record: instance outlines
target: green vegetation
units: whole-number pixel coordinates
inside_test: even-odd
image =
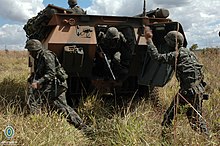
[[[18,144],[39,146],[40,145],[51,145],[102,146],[100,145],[134,146],[161,145],[161,124],[163,114],[175,94],[178,90],[178,85],[174,77],[164,88],[160,88],[160,97],[161,107],[156,108],[146,101],[141,102],[136,108],[132,108],[128,107],[120,108],[110,103],[106,104],[101,99],[96,96],[92,96],[88,97],[84,104],[79,107],[78,111],[81,117],[94,129],[94,133],[86,134],[69,125],[65,118],[56,113],[43,113],[39,115],[32,115],[27,112],[27,108],[25,103],[26,99],[26,81],[29,73],[27,52],[7,51],[9,52],[2,51],[0,54],[0,130],[4,130],[7,125],[12,125],[15,130],[15,134],[11,141],[14,141]],[[205,80],[209,84],[207,90],[210,94],[210,99],[204,102],[203,106],[204,116],[207,122],[212,135],[212,139],[208,140],[204,137],[194,132],[189,125],[185,115],[178,115],[175,126],[173,130],[174,136],[174,145],[197,145],[201,146],[212,145],[220,145],[220,71],[220,54],[219,50],[213,49],[209,49],[202,51],[197,51],[196,53],[199,59],[204,65]],[[4,133],[2,131],[0,137],[0,143],[4,138]]]

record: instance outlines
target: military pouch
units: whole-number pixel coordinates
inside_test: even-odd
[[[56,76],[59,81],[64,82],[68,77],[68,76],[64,69],[61,65],[57,57],[55,57],[56,72]]]
[[[204,100],[208,100],[209,98],[209,94],[204,94],[202,95],[203,99]]]
[[[56,71],[57,73],[57,75],[56,75],[58,79],[62,82],[64,82],[68,77],[68,76],[65,71],[62,67],[58,67]]]
[[[207,83],[202,80],[201,83],[203,87],[206,87]]]

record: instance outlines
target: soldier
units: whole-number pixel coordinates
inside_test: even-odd
[[[72,9],[70,9],[74,15],[75,14],[81,15],[86,14],[86,11],[85,11],[81,8],[78,6],[77,5],[77,0],[68,0],[69,7]]]
[[[127,41],[122,33],[118,31],[116,27],[109,27],[105,35],[102,31],[98,37],[98,51],[96,59],[96,64],[98,68],[93,70],[98,72],[95,74],[100,74],[104,75],[107,79],[114,79],[114,74],[116,80],[121,81],[125,80],[128,74],[128,71],[132,54],[132,50],[131,49],[127,43]],[[106,63],[108,61],[110,65],[110,69]],[[108,60],[105,60],[104,59],[104,55],[106,55],[107,59]],[[112,75],[111,73],[111,69],[113,73]]]
[[[26,42],[26,46],[25,47],[30,53],[30,54],[34,59],[34,70],[35,72],[30,76],[28,80],[31,85],[32,93],[29,97],[28,104],[29,108],[32,113],[39,113],[43,105],[50,109],[51,110],[58,110],[58,112],[60,112],[64,113],[67,117],[69,123],[73,124],[76,128],[81,129],[85,129],[86,127],[82,120],[79,116],[71,107],[67,105],[66,98],[67,82],[66,84],[67,75],[66,75],[64,70],[61,66],[55,54],[49,50],[43,49],[41,42],[35,39],[31,39]]]
[[[164,127],[162,131],[162,136],[164,137],[169,135],[169,131],[172,126],[172,122],[175,115],[174,115],[178,99],[180,106],[189,105],[187,108],[186,114],[190,124],[191,128],[204,134],[209,136],[209,133],[204,117],[202,117],[202,101],[204,97],[204,88],[206,84],[203,80],[203,75],[201,70],[203,65],[199,63],[194,53],[187,49],[183,47],[184,39],[183,35],[177,31],[171,31],[164,37],[167,44],[170,48],[171,52],[164,54],[160,54],[154,44],[152,40],[153,34],[149,27],[145,27],[145,36],[147,43],[147,51],[150,55],[152,59],[156,60],[162,63],[166,63],[170,64],[175,68],[176,72],[176,76],[180,84],[180,88],[177,94],[171,103],[170,106],[165,113],[162,125]]]

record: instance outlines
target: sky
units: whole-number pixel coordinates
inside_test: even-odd
[[[153,0],[146,0],[147,6],[147,11],[158,8],[165,8],[169,10],[170,14],[169,18],[182,24],[188,43],[188,48],[192,46],[193,44],[197,44],[199,48],[214,47],[220,47],[220,38],[217,33],[220,31],[220,0]],[[38,12],[45,8],[49,4],[53,4],[64,8],[68,8],[67,0],[1,0],[0,11],[0,49],[17,50],[23,50],[25,42],[27,38],[23,29],[24,25],[30,17],[36,16]],[[106,15],[133,16],[137,14],[142,13],[143,9],[143,0],[78,0],[78,5],[87,11],[87,14]]]

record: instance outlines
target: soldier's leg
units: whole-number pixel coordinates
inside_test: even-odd
[[[161,125],[167,127],[168,127],[172,126],[172,122],[174,118],[174,110],[176,109],[176,105],[175,100],[173,100],[170,105],[168,109],[166,111],[164,115],[164,117]]]
[[[191,107],[189,107],[186,114],[187,114],[187,117],[189,121],[190,125],[192,129],[198,132],[204,133],[205,135],[209,136],[209,132],[204,117],[202,117],[202,99],[199,94],[197,94],[192,96],[194,96],[194,101],[193,99],[191,103],[192,105],[195,109],[195,110]]]
[[[81,129],[79,128],[84,128],[82,127],[87,125],[83,124],[83,122],[79,115],[75,112],[73,108],[72,108],[68,105],[67,104],[65,94],[65,92],[64,92],[60,94],[53,102],[55,106],[56,109],[60,112],[61,112],[67,116],[68,122],[74,125],[75,127]]]
[[[39,113],[41,112],[42,100],[41,96],[42,96],[39,91],[33,91],[33,90],[32,88],[30,93],[28,93],[28,97],[27,104],[30,111],[30,113],[35,114],[35,113]]]
[[[116,78],[116,80],[123,81],[126,79],[127,79],[128,75],[129,72],[127,67],[123,66],[118,60],[114,58],[111,63],[112,70]]]
[[[173,137],[172,132],[172,122],[174,118],[174,114],[175,106],[176,108],[174,101],[176,100],[173,100],[170,105],[168,109],[166,111],[164,115],[164,116],[161,126],[162,124],[162,134],[161,132],[162,139],[162,143],[166,145],[170,145],[172,142]]]
[[[180,106],[184,105],[184,102],[180,101],[177,100],[179,100],[178,95],[178,93],[177,93],[170,105],[168,109],[166,111],[164,115],[163,121],[161,125],[162,125],[162,135],[161,133],[162,139],[162,143],[164,143],[166,145],[171,145],[171,144],[173,140],[173,120],[175,115],[177,111],[176,111],[179,105]]]

